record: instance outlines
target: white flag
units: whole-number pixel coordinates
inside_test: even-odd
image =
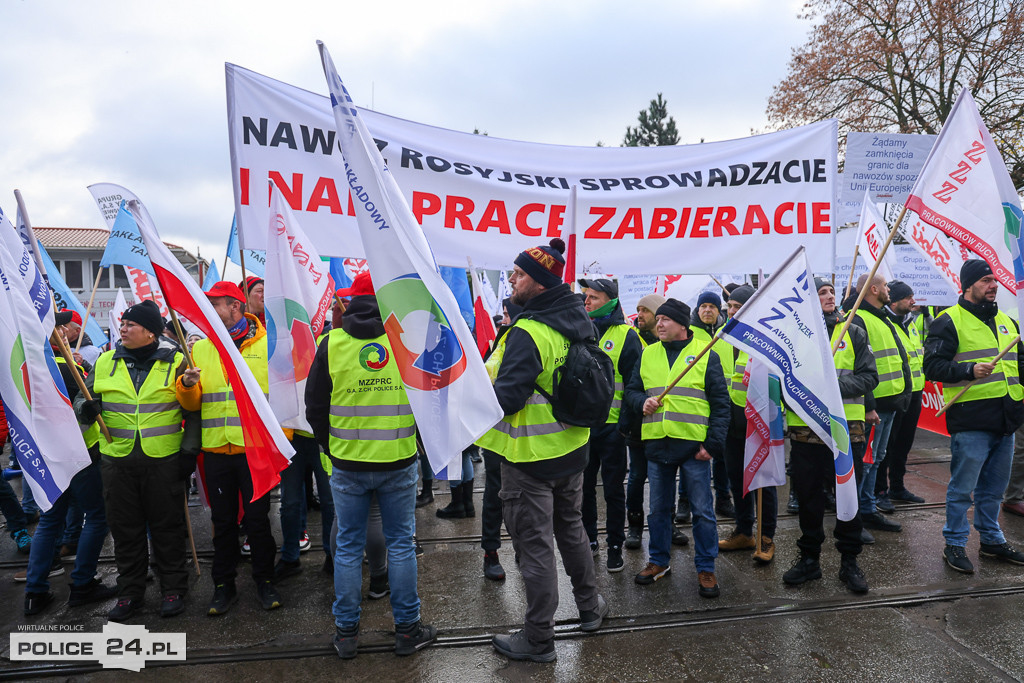
[[[877,206],[871,199],[871,193],[866,190],[862,206],[858,231],[857,251],[863,258],[869,272],[878,260],[883,246],[888,237],[889,229]],[[893,264],[894,250],[891,248],[886,251],[879,264],[876,273],[889,282],[895,279]]]
[[[459,467],[463,450],[504,417],[473,339],[453,294],[438,272],[433,255],[421,229],[337,73],[326,46],[318,42],[345,164],[343,180],[350,190],[356,210],[360,236],[370,266],[381,314],[431,466],[437,473],[451,461],[453,471]]]
[[[767,486],[784,486],[786,482],[784,433],[785,425],[781,402],[781,379],[770,372],[769,366],[760,360],[752,357],[746,365],[743,382],[747,387],[745,413],[747,420],[743,475],[743,494]]]
[[[118,339],[118,334],[121,318],[124,313],[129,307],[121,288],[118,288],[114,304],[108,314],[108,330],[111,341]]]
[[[503,309],[504,301],[512,296],[512,292],[506,269],[501,269],[499,272],[499,277],[497,291],[497,298],[499,303],[497,315],[503,314]]]
[[[498,316],[502,315],[502,301],[498,298],[494,288],[490,280],[486,270],[480,270],[480,274],[484,304],[491,316]]]
[[[858,505],[849,434],[828,335],[813,284],[813,270],[802,246],[786,260],[723,328],[720,334],[724,340],[768,364],[781,379],[782,394],[788,408],[795,412],[833,452],[837,480],[836,493],[838,518],[846,522],[857,514]]]

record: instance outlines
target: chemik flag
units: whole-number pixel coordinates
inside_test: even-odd
[[[833,452],[837,480],[836,493],[838,518],[846,522],[857,514],[858,505],[849,434],[828,336],[813,282],[811,265],[802,246],[790,256],[722,329],[721,335],[724,340],[768,364],[770,371],[781,379],[782,396],[788,408],[796,413]]]
[[[863,258],[869,273],[878,259],[889,233],[889,229],[875,204],[872,200],[870,192],[866,190],[860,216],[858,231],[857,253]],[[895,279],[893,266],[894,250],[890,248],[885,252],[875,274],[884,277],[887,283]]]
[[[279,192],[272,190],[264,291],[268,344],[269,384],[269,402],[281,426],[312,432],[305,416],[304,394],[306,382],[316,350],[316,339],[321,333],[332,302],[334,287],[328,264],[321,260],[289,208],[282,200]]]
[[[504,417],[481,359],[453,294],[439,274],[429,245],[361,118],[364,112],[355,107],[336,71],[327,48],[318,42],[323,66],[331,96],[339,143],[344,156],[344,173],[339,165],[334,172],[350,190],[356,204],[359,234],[369,262],[384,325],[402,377],[431,466],[436,473],[448,464],[450,478],[461,474],[461,452]]]
[[[277,421],[261,387],[232,341],[219,317],[198,285],[162,242],[145,207],[135,199],[126,204],[140,230],[157,279],[170,307],[193,323],[216,348],[237,404],[245,446],[245,454],[253,483],[253,501],[271,490],[280,480],[279,472],[287,467],[294,451]]]
[[[91,461],[48,340],[52,327],[45,331],[33,301],[40,282],[30,282],[22,277],[22,270],[32,259],[8,219],[4,218],[0,220],[0,362],[5,369],[0,375],[0,394],[9,427],[12,449],[40,508],[47,511],[66,489],[76,473],[89,465]]]
[[[778,377],[770,373],[769,366],[760,360],[752,357],[746,366],[743,381],[747,387],[745,413],[747,420],[743,476],[743,494],[768,486],[782,486],[786,484],[784,435],[785,427],[782,409],[781,381]]]

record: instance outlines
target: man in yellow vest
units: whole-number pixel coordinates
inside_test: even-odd
[[[211,573],[215,589],[207,614],[213,616],[225,614],[237,600],[235,581],[240,554],[238,539],[238,509],[240,496],[244,512],[246,532],[251,549],[252,574],[261,607],[270,610],[281,606],[281,598],[273,584],[276,547],[269,521],[269,492],[255,500],[238,410],[218,352],[210,339],[202,339],[193,346],[194,368],[186,371],[178,381],[181,406],[189,410],[201,410],[202,444],[206,490],[209,496],[214,534],[214,555]],[[266,331],[255,316],[245,312],[244,296],[236,284],[222,281],[215,284],[206,294],[244,360],[264,391],[268,392],[268,359]]]
[[[951,477],[947,488],[944,559],[950,567],[964,573],[973,573],[974,568],[965,551],[970,529],[967,517],[973,498],[974,524],[980,535],[980,555],[1024,566],[1024,554],[1006,542],[998,521],[999,506],[1010,475],[1015,431],[1024,424],[1024,394],[1020,382],[1024,346],[1017,342],[998,363],[993,360],[1019,333],[1018,324],[998,308],[995,300],[999,284],[987,262],[973,258],[964,263],[960,275],[962,294],[957,304],[936,317],[931,325],[925,345],[924,370],[927,380],[942,382],[947,404],[962,389],[970,384],[965,394],[946,411],[947,427],[951,437]]]
[[[645,444],[650,485],[651,510],[648,520],[650,531],[649,562],[635,578],[636,584],[649,585],[671,572],[670,545],[677,471],[686,479],[693,522],[695,557],[700,596],[715,598],[721,593],[714,571],[719,546],[711,485],[711,461],[714,454],[722,452],[730,417],[729,398],[719,357],[712,349],[697,359],[705,346],[690,333],[690,308],[671,297],[657,311],[657,329],[661,342],[646,347],[626,386],[626,400],[635,412],[643,414],[642,434]],[[692,361],[695,365],[662,399],[658,398]]]
[[[520,555],[520,571],[526,587],[527,608],[523,629],[511,635],[497,635],[491,640],[494,649],[512,659],[551,663],[557,658],[554,645],[554,617],[558,604],[558,570],[554,553],[555,539],[565,571],[571,580],[583,631],[599,630],[609,608],[597,590],[593,556],[581,516],[583,472],[587,465],[590,429],[556,421],[552,405],[539,390],[552,394],[554,371],[565,362],[571,342],[597,338],[596,331],[581,301],[562,280],[565,244],[556,237],[547,245],[529,248],[516,257],[510,283],[513,290],[512,302],[524,308],[506,334],[503,355],[495,377],[494,390],[505,417],[479,439],[477,444],[502,456],[500,496],[505,524]]]
[[[790,457],[791,485],[798,502],[799,520],[801,535],[797,542],[800,554],[793,566],[783,574],[783,582],[789,585],[797,585],[822,577],[819,559],[825,536],[823,522],[826,505],[826,492],[835,485],[836,477],[833,452],[793,411],[788,411],[787,420],[791,449]],[[867,443],[865,433],[866,405],[871,399],[871,392],[878,383],[876,367],[866,333],[859,327],[851,325],[838,346],[834,359],[839,386],[850,434],[851,448],[856,480],[860,480]],[[859,515],[848,521],[836,520],[834,531],[835,545],[842,557],[839,578],[854,593],[866,593],[869,586],[856,560],[863,547],[862,524]],[[833,343],[842,328],[833,285],[822,277],[814,279],[828,334]]]
[[[907,490],[904,482],[907,458],[913,444],[921,411],[922,397],[925,381],[922,369],[923,363],[923,342],[919,330],[913,323],[912,309],[915,303],[912,287],[901,281],[895,280],[888,283],[890,301],[886,308],[889,319],[907,354],[911,375],[911,391],[908,409],[902,413],[897,413],[891,429],[886,456],[879,466],[875,486],[876,507],[883,512],[891,513],[895,511],[894,501],[913,503],[923,503],[924,499]]]
[[[644,345],[635,329],[626,323],[618,298],[618,287],[614,281],[607,279],[580,279],[579,284],[584,288],[585,298],[584,305],[599,334],[598,344],[613,362],[615,374],[615,395],[605,428],[591,430],[589,461],[584,474],[583,491],[583,519],[592,551],[596,556],[598,549],[596,484],[599,469],[601,473],[606,509],[607,549],[606,568],[611,574],[623,570],[622,546],[625,539],[626,507],[625,484],[627,465],[625,439],[619,427],[625,380],[639,358]]]
[[[436,640],[435,627],[421,623],[414,538],[417,471],[416,425],[395,356],[385,330],[369,271],[357,275],[351,287],[338,293],[352,298],[339,328],[333,330],[319,343],[305,389],[306,417],[319,444],[329,456],[332,467],[331,484],[337,530],[334,563],[335,600],[333,604],[336,631],[333,642],[340,659],[351,659],[357,655],[361,608],[362,569],[371,501],[375,499],[379,504],[388,557],[388,575],[396,634],[395,654],[410,655]]]
[[[871,438],[871,460],[864,463],[863,476],[859,483],[859,511],[864,527],[889,532],[901,532],[901,525],[888,519],[877,510],[875,499],[875,484],[879,465],[886,457],[890,434],[897,414],[905,412],[909,407],[912,383],[908,355],[884,307],[891,301],[885,277],[878,275],[868,284],[866,274],[857,286],[868,288],[860,307],[855,313],[852,324],[866,331],[875,358],[879,381],[873,392],[874,404],[878,419]]]
[[[199,445],[194,437],[184,443],[183,413],[175,380],[185,373],[185,359],[176,346],[162,336],[164,322],[156,304],[148,299],[129,308],[122,316],[119,345],[100,355],[86,382],[94,399],[86,401],[83,393],[74,402],[82,424],[90,424],[101,414],[113,440],[98,439],[107,519],[114,541],[114,553],[118,568],[119,600],[107,616],[114,621],[124,621],[143,606],[149,562],[148,546],[151,539],[162,595],[161,616],[168,617],[182,613],[188,585],[186,562],[186,530],[182,506],[184,499],[184,480],[194,471]]]

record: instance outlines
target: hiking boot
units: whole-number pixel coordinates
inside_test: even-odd
[[[872,529],[890,532],[899,532],[903,529],[900,524],[887,519],[877,512],[862,515],[862,522],[864,527]]]
[[[160,616],[163,618],[168,618],[184,613],[185,607],[182,594],[175,593],[163,596],[160,609]]]
[[[208,616],[224,615],[237,600],[237,591],[234,583],[221,584],[216,585],[214,594],[208,608]]]
[[[881,493],[876,495],[876,509],[887,514],[891,514],[895,512],[895,507],[887,493]]]
[[[395,654],[399,656],[410,655],[428,646],[436,640],[437,634],[436,628],[431,625],[425,625],[420,621],[407,625],[396,625],[395,648]]]
[[[754,560],[760,564],[768,564],[772,562],[775,552],[775,548],[773,540],[765,536],[762,536],[760,549],[755,549],[753,556]]]
[[[947,564],[955,570],[963,573],[974,574],[974,566],[967,557],[965,548],[960,546],[953,546],[947,544],[944,549],[943,554]]]
[[[756,548],[756,543],[753,537],[734,530],[729,537],[718,542],[718,547],[719,551],[734,551]]]
[[[582,631],[587,632],[597,631],[602,624],[603,620],[608,614],[610,610],[603,596],[599,595],[597,605],[594,610],[580,611],[580,627]]]
[[[265,581],[257,586],[258,599],[263,610],[269,610],[281,607],[283,603],[279,594],[276,589],[270,581]]]
[[[920,504],[925,502],[925,499],[912,493],[906,489],[900,490],[891,490],[889,496],[890,500],[894,501],[910,503],[916,503]]]
[[[302,572],[302,566],[300,561],[291,562],[281,559],[276,564],[274,568],[274,573],[273,582],[277,583],[292,576],[294,576]]]
[[[117,587],[105,586],[99,579],[95,577],[82,586],[71,585],[68,604],[72,607],[103,601],[117,596]]]
[[[720,594],[719,586],[716,578],[714,572],[702,571],[698,573],[698,591],[700,596],[706,598],[717,598]]]
[[[371,599],[379,599],[385,597],[390,591],[389,578],[387,573],[376,576],[371,576],[369,582],[368,597]]]
[[[799,504],[796,497],[794,491],[790,490],[786,511],[790,514],[797,514],[799,511]]]
[[[735,518],[736,513],[735,508],[729,497],[722,497],[716,502],[715,511],[717,518]]]
[[[1005,542],[1001,544],[987,544],[981,543],[979,556],[999,559],[1013,564],[1024,565],[1024,554],[1016,549],[1008,543]]]
[[[493,550],[484,552],[483,568],[484,574],[487,579],[494,581],[502,581],[506,578],[505,571],[501,565],[497,552]]]
[[[31,616],[39,613],[44,610],[46,606],[50,604],[54,598],[54,593],[50,592],[40,593],[26,592],[24,603],[24,616]]]
[[[690,541],[689,540],[685,533],[678,529],[673,527],[672,531],[671,544],[676,546],[683,547],[688,546]]]
[[[16,542],[17,550],[20,554],[29,554],[31,549],[32,539],[27,530],[28,529],[21,529],[11,533],[11,537]]]
[[[463,490],[463,496],[462,496],[466,519],[475,517],[475,508],[473,502],[473,481],[469,481],[460,485]]]
[[[143,607],[144,602],[141,598],[135,599],[124,597],[118,599],[117,603],[108,613],[108,620],[118,622],[124,622]]]
[[[661,578],[669,574],[671,570],[671,566],[661,566],[648,562],[645,568],[635,576],[635,583],[642,585],[648,585],[652,584]]]
[[[497,635],[492,638],[492,645],[496,651],[512,660],[548,663],[556,661],[556,654],[553,639],[542,642],[536,642],[529,639],[521,629],[510,635]]]
[[[465,518],[467,515],[463,500],[464,490],[461,485],[450,488],[451,496],[451,502],[446,507],[436,509],[436,516],[439,518],[449,519],[456,518]]]
[[[607,551],[607,556],[606,565],[608,573],[617,573],[623,570],[624,564],[622,554],[622,550],[620,546],[613,546],[609,545]]]
[[[626,538],[624,544],[625,549],[635,550],[641,548],[644,523],[643,514],[631,512],[627,514],[628,521],[628,525]]]
[[[799,585],[811,580],[820,579],[822,575],[818,558],[807,555],[802,550],[796,561],[791,568],[784,573],[783,578],[783,582],[789,585]]]
[[[347,628],[336,627],[336,633],[333,639],[333,645],[340,659],[351,659],[357,656],[359,625]]]
[[[433,480],[423,483],[422,491],[416,498],[416,508],[424,507],[434,501],[432,486]]]
[[[867,593],[869,589],[868,584],[864,575],[857,563],[855,555],[843,554],[841,562],[841,567],[839,573],[839,578],[847,587],[852,593],[863,594]]]

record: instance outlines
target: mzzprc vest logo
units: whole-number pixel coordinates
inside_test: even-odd
[[[382,345],[376,342],[372,342],[365,345],[360,349],[359,356],[359,364],[366,370],[370,372],[378,372],[386,366],[390,358],[387,349]]]

